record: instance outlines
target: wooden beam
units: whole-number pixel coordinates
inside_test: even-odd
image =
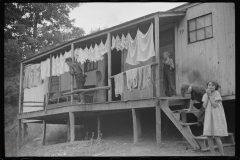
[[[110,77],[112,73],[112,69],[111,58],[111,36],[110,31],[107,35],[107,45],[108,49],[107,47],[108,53],[108,77]],[[108,91],[108,101],[112,101],[112,88],[111,79],[108,78],[108,85],[110,88]]]
[[[18,142],[17,146],[18,150],[18,154],[19,156],[19,152],[22,146],[22,121],[20,118],[18,121]]]
[[[72,62],[76,61],[74,59],[74,47],[72,42],[71,47],[71,52]],[[74,89],[74,76],[71,76],[71,93]],[[73,100],[74,98],[72,93],[71,98],[71,104],[73,104]]]
[[[136,109],[133,108],[132,111],[133,126],[133,135],[134,143],[133,141],[134,144],[138,142],[138,136],[139,138],[138,131],[138,126],[136,113]]]
[[[52,54],[50,54],[50,75],[48,83],[48,92],[46,101],[46,105],[48,105],[48,102],[50,98],[51,88],[51,83],[52,79],[51,81],[52,77]],[[45,107],[45,114],[47,111],[47,107]]]
[[[100,120],[100,114],[98,114],[97,117],[97,126],[98,138],[100,138],[101,134],[101,120],[100,122],[101,118]]]
[[[161,112],[160,108],[161,108],[158,104],[155,108],[156,112],[156,137],[157,145],[161,145]]]
[[[117,101],[101,103],[93,103],[77,105],[71,105],[63,106],[58,108],[50,109],[48,110],[47,115],[45,112],[41,111],[29,112],[25,113],[22,115],[18,115],[18,119],[22,119],[25,118],[25,119],[38,117],[47,116],[63,113],[73,112],[90,111],[97,111],[112,110],[127,109],[138,108],[142,108],[155,107],[158,102],[158,99],[144,99],[140,100],[136,100],[117,102]]]
[[[43,120],[43,127],[42,140],[42,145],[45,145],[46,135],[46,122],[47,121]]]
[[[80,92],[90,92],[100,90],[107,90],[111,88],[108,86],[102,86],[104,87],[99,87],[87,89],[78,89],[70,92],[64,93],[63,94],[63,95],[67,95]]]
[[[24,64],[20,63],[20,77],[19,92],[19,113],[23,113],[22,101],[23,93],[22,95],[23,89],[23,84],[22,86],[23,82],[22,84],[23,80],[23,65]]]
[[[68,117],[67,120],[67,140],[69,143],[70,139],[70,117]]]
[[[155,20],[154,18],[155,23],[153,24],[155,24],[154,29],[155,37],[154,35],[155,39],[155,51],[156,55],[155,60],[158,65],[155,68],[155,74],[156,76],[155,81],[156,93],[156,97],[160,97],[160,92],[161,94],[160,89],[161,91],[160,86],[160,59],[159,44],[159,18],[156,14],[155,16]]]
[[[74,142],[75,138],[75,117],[73,112],[69,112],[70,126],[70,142]]]

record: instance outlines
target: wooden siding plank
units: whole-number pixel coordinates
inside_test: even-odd
[[[225,37],[226,33],[225,29],[224,10],[224,4],[220,3],[216,3],[215,6],[213,3],[212,6],[211,5],[214,15],[213,22],[215,22],[215,28],[217,28],[216,35],[216,39],[214,40],[218,41],[218,45],[219,61],[219,70],[220,72],[218,81],[221,86],[221,95],[227,95],[227,88],[229,87],[227,83],[226,74],[226,58],[227,60],[226,53],[226,41]]]
[[[51,88],[51,83],[52,79],[51,81],[52,77],[52,54],[50,54],[50,76],[48,82],[48,87],[47,100],[46,104],[47,106],[50,98]],[[45,107],[45,113],[47,111],[47,107]]]
[[[231,14],[231,10],[233,10],[232,4],[230,3],[223,3],[224,16],[225,28],[225,36],[226,42],[225,40],[226,47],[226,51],[225,53],[226,57],[225,62],[226,60],[226,77],[225,81],[227,82],[227,88],[225,88],[226,92],[227,95],[231,95],[234,89],[235,85],[233,85],[233,79],[235,79],[234,74],[234,69],[235,67],[231,64],[234,64],[235,60],[234,58],[233,60],[234,49],[232,44],[234,43],[234,39],[233,30],[234,30],[233,25],[235,25],[234,22],[235,19],[232,19],[235,17]]]
[[[231,28],[232,36],[231,35],[232,41],[231,39],[232,43],[232,51],[233,49],[232,54],[232,62],[234,63],[231,63],[231,70],[232,68],[231,73],[232,75],[231,76],[232,88],[231,89],[232,95],[235,95],[236,91],[235,90],[236,87],[235,84],[236,86],[235,81],[236,75],[235,71],[236,73],[235,66],[236,66],[235,59],[235,5],[236,4],[232,3],[231,2],[230,15],[232,22]]]

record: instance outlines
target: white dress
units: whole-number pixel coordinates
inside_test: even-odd
[[[226,121],[224,109],[222,103],[222,99],[220,93],[217,91],[215,91],[212,96],[215,101],[218,101],[218,107],[214,108],[211,104],[210,100],[208,100],[208,103],[206,108],[205,109],[205,116],[203,134],[205,136],[228,136],[227,124]],[[206,93],[205,93],[202,100],[204,102],[208,97]]]

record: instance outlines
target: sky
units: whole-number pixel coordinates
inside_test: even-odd
[[[167,2],[169,3],[157,2],[134,3],[125,2],[127,3],[112,3],[102,2],[100,3],[85,3],[77,8],[71,11],[69,15],[71,19],[75,18],[75,23],[74,25],[78,27],[83,28],[86,34],[85,35],[89,34],[92,29],[96,29],[100,27],[101,29],[108,28],[112,27],[125,22],[156,12],[161,11],[166,11],[173,8],[183,4],[187,2],[178,3],[172,2],[173,3]]]

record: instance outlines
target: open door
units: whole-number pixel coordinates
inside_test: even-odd
[[[173,59],[174,64],[175,66],[175,52],[174,45],[175,47],[174,40],[174,28],[169,28],[171,29],[168,29],[161,31],[159,37],[160,47],[159,52],[160,50],[160,56],[162,60],[163,58],[163,53],[166,51],[170,53],[170,58]],[[160,96],[165,96],[165,91],[163,85],[163,65],[161,60],[160,65],[160,72],[161,76],[160,83],[161,90],[160,92]],[[174,82],[176,88],[176,84],[175,75],[176,75],[174,72]]]

